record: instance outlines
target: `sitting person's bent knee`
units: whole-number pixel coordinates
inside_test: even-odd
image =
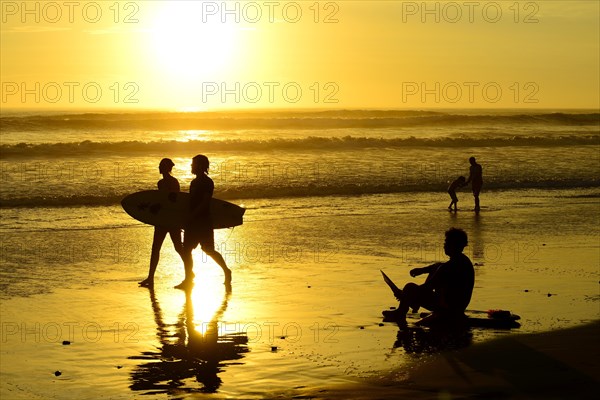
[[[408,283],[404,286],[403,291],[405,293],[415,293],[418,291],[419,287],[418,285],[412,282]]]

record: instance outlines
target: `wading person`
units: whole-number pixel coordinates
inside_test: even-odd
[[[474,211],[478,212],[480,210],[480,206],[479,195],[483,184],[482,171],[482,166],[476,162],[475,157],[470,157],[469,161],[471,165],[470,168],[470,173],[466,183],[467,184],[471,183],[472,187],[473,197],[474,195],[475,204]]]

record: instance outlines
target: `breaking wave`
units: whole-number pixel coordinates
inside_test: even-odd
[[[353,150],[369,148],[437,147],[475,147],[536,146],[540,147],[600,145],[600,134],[580,133],[576,134],[555,136],[530,136],[490,137],[485,138],[467,137],[419,138],[412,137],[398,138],[359,137],[354,136],[336,137],[317,137],[311,136],[297,139],[229,140],[155,141],[151,142],[133,141],[107,142],[85,141],[73,143],[48,143],[38,144],[24,143],[0,145],[1,158],[16,157],[34,157],[38,156],[51,157],[98,155],[125,155],[178,154],[186,154],[190,152],[251,152],[269,150],[299,151],[308,150]]]
[[[367,128],[420,127],[498,125],[593,126],[600,126],[600,113],[595,112],[569,113],[560,112],[544,113],[463,114],[425,111],[387,110],[336,110],[334,111],[280,112],[199,112],[195,113],[157,112],[60,114],[48,115],[9,115],[0,118],[0,131],[7,132],[38,131],[46,131],[70,129],[85,130],[105,129],[124,130],[153,130],[234,129],[310,129]]]

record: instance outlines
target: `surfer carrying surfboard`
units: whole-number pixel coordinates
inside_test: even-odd
[[[197,155],[192,159],[191,172],[197,177],[190,183],[190,210],[191,218],[184,230],[183,248],[182,257],[184,263],[185,277],[183,281],[174,288],[187,289],[192,287],[194,275],[193,270],[193,262],[192,251],[200,244],[202,250],[216,262],[223,270],[225,277],[225,285],[231,284],[231,271],[227,266],[225,261],[220,253],[216,251],[214,243],[214,233],[210,213],[210,204],[214,190],[214,181],[208,176],[209,164],[209,159],[204,155]]]
[[[416,313],[421,306],[433,312],[429,319],[443,319],[464,318],[464,313],[470,301],[474,285],[474,269],[470,259],[462,252],[468,241],[467,234],[462,229],[452,228],[445,232],[444,252],[451,259],[444,263],[437,263],[426,267],[412,269],[409,274],[413,277],[427,273],[428,276],[424,284],[420,285],[411,282],[405,285],[403,289],[395,291],[395,295],[400,301],[398,308],[392,311],[384,311],[383,314],[386,318],[395,320],[401,325],[406,326],[406,315],[410,307]]]
[[[181,229],[171,229],[155,226],[154,231],[150,262],[148,277],[138,284],[143,287],[152,287],[154,283],[154,276],[159,260],[161,247],[168,232],[170,236],[176,251],[181,256],[183,248]],[[177,179],[170,174],[174,165],[172,160],[168,158],[163,158],[159,164],[159,171],[163,177],[157,184],[159,191],[164,191],[170,193],[176,193],[180,192],[180,185]]]

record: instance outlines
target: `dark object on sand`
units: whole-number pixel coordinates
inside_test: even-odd
[[[519,328],[521,325],[517,322],[521,317],[506,310],[496,310],[484,311],[466,310],[464,316],[449,318],[433,313],[420,313],[414,317],[421,318],[413,324],[417,326],[437,329],[471,328],[469,327],[500,329],[508,329]],[[384,322],[396,322],[393,313],[388,313],[384,311]],[[407,315],[411,318],[411,313]]]
[[[66,340],[65,339],[62,343],[62,345],[70,345],[71,343],[70,341]]]
[[[58,370],[54,372],[54,375],[58,377],[58,376],[62,375],[62,372]]]

